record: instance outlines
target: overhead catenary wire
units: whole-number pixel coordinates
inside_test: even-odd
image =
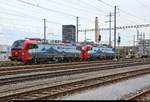
[[[0,12],[2,14],[4,14],[12,16],[24,18],[24,19],[29,20],[30,20],[31,23],[31,20],[34,21],[42,22],[42,19],[40,19],[28,17],[28,19],[25,18],[27,18],[27,17],[20,15],[18,15],[6,12]],[[50,23],[61,25],[63,24],[56,22],[48,20],[47,22]],[[20,19],[13,19],[18,21]],[[25,20],[21,20],[19,21],[23,21]],[[28,22],[29,22],[30,21],[28,21]]]
[[[113,6],[107,3],[102,0],[98,0],[106,4],[107,5],[111,6],[112,8]],[[20,0],[18,1],[22,1],[24,0]],[[83,0],[82,2],[84,2]],[[127,13],[126,12],[126,14],[127,14]]]
[[[108,13],[95,6],[87,2],[79,0],[81,2],[86,5],[90,5],[90,6],[95,8],[96,9],[104,13]]]
[[[91,4],[84,1],[78,0],[81,1],[81,3],[94,7],[95,9],[99,10],[99,8],[93,5],[91,5]],[[103,2],[106,5],[112,8],[114,8],[115,7],[105,2],[103,2],[102,0],[99,1]],[[131,23],[136,23],[136,22],[126,18],[128,22],[131,22]],[[121,20],[125,19],[125,18],[119,20]],[[104,13],[107,13],[103,11]],[[101,10],[102,11],[102,10]]]
[[[137,24],[137,22],[128,18],[125,18],[121,19],[123,18],[118,18],[117,21],[121,21],[119,22],[123,21],[134,24]]]
[[[25,20],[29,20],[31,23],[31,19],[33,21],[43,22],[42,19],[41,17],[41,19],[37,17],[29,15],[23,14],[18,14],[17,10],[16,12],[15,10],[13,14],[13,12],[9,13],[11,12],[6,12],[6,10],[4,11],[0,11],[1,14],[3,14],[16,17],[23,18]],[[48,20],[48,23],[57,24],[61,25],[61,23],[56,22]],[[11,11],[13,11],[12,9]],[[17,14],[16,15],[16,13],[17,13]],[[22,21],[23,21],[23,20],[22,19]]]
[[[95,9],[99,10],[100,8],[97,7],[95,6],[90,4],[91,4],[84,1],[81,1],[81,0],[77,0],[80,1],[80,3],[94,7]],[[128,22],[131,22],[131,23],[137,23],[136,22],[126,18]],[[108,6],[113,7],[115,6],[109,5],[109,4],[102,1],[103,3],[105,3],[105,5],[108,5]],[[106,12],[103,11],[105,14]],[[123,19],[120,19],[120,20],[123,20]],[[101,11],[102,11],[102,10]]]
[[[145,19],[143,18],[138,17],[124,10],[121,9],[119,10],[126,14],[136,18],[140,20],[145,21]]]
[[[49,2],[57,4],[62,6],[62,4],[65,8],[69,8],[69,11],[71,7],[72,8],[76,11],[79,11],[79,9],[81,13],[82,12],[86,14],[87,14],[91,13],[95,15],[99,15],[99,12],[94,11],[96,12],[92,11],[88,10],[90,9],[83,9],[85,8],[71,6],[70,4],[68,5],[65,3],[58,2],[51,0],[46,0]],[[83,16],[82,17],[80,16],[79,18],[85,21],[91,21],[91,19],[90,19],[86,16],[87,17]],[[67,1],[67,3],[68,3],[68,2]]]
[[[20,17],[27,20],[37,21],[41,22],[41,20],[36,18],[33,18],[29,16],[29,17],[21,15],[11,13],[7,12],[2,12],[0,11],[1,16],[3,14],[11,16],[19,17],[20,19]]]
[[[114,8],[114,6],[110,4],[105,2],[102,0],[97,0],[108,6],[112,8]]]
[[[21,0],[17,0],[17,1],[31,6],[39,8],[52,12],[61,14],[73,17],[77,17],[76,16],[68,13],[56,10],[44,7],[39,5],[40,4],[35,4],[25,1]]]
[[[13,5],[10,5],[10,3],[13,4],[14,3],[9,2],[8,4],[8,2],[6,3],[2,2],[0,3],[4,5],[8,8],[6,10],[6,8],[5,8],[1,6],[0,8],[3,9],[3,12],[6,11],[4,12],[9,11],[12,13],[15,13],[16,14],[17,12],[18,16],[23,16],[24,18],[28,17],[26,18],[35,19],[40,19],[36,17],[31,15],[25,14],[23,13],[25,12],[20,11],[22,12],[17,11],[23,8],[21,8]],[[11,7],[18,9],[16,10],[12,9],[8,9],[9,7],[10,8]]]
[[[138,25],[133,25],[123,26],[119,26],[115,28],[118,29],[118,30],[121,29],[126,29],[137,28],[141,28],[150,27],[150,24],[142,24]],[[78,31],[83,32],[85,32],[85,30],[88,31],[95,31],[95,29],[81,29]],[[106,31],[109,30],[110,28],[101,28],[98,30],[102,31]],[[111,28],[113,30],[115,29],[113,28]]]
[[[28,15],[29,17],[29,14],[24,14],[23,13],[25,12],[20,11],[22,12],[18,11],[19,10],[26,9],[24,5],[22,6],[21,7],[19,3],[21,3],[17,1],[15,4],[13,1],[9,1],[9,2],[6,0],[5,2],[1,2],[1,4],[2,4],[8,7],[7,8],[7,9],[11,7],[16,8],[18,10],[11,9],[9,9],[9,11],[16,12],[16,13],[20,13],[22,16],[22,14],[24,15]],[[50,15],[49,13],[45,12],[37,12],[40,10],[36,10],[41,8],[34,8],[36,9],[33,13],[33,15],[38,14],[45,15],[46,13],[47,17],[47,18],[52,17],[53,17],[57,18],[62,19],[62,16]],[[33,12],[31,11],[35,9],[33,9],[29,12]],[[42,18],[44,18],[43,16]],[[7,1],[7,2],[6,3],[6,1]],[[29,6],[30,6],[30,5],[29,4]],[[32,6],[31,5],[31,7],[32,7]],[[0,8],[1,8],[1,7],[0,6]],[[44,11],[45,11],[45,10],[44,9]],[[31,15],[30,14],[30,16],[31,16]],[[35,16],[34,15],[34,17],[35,17]],[[46,17],[45,16],[45,18],[46,18]]]
[[[17,22],[13,23],[15,22],[11,22],[11,24],[5,23],[6,24],[1,24],[1,26],[5,25],[10,26],[19,26],[31,28],[39,28],[37,29],[41,28],[43,28],[37,25],[24,24],[16,23]]]
[[[12,18],[5,17],[1,17],[1,20],[5,21],[2,19],[7,19],[7,21],[10,20],[9,23],[11,20],[11,23],[9,24],[6,23],[8,22],[5,22],[5,26],[6,24],[9,26],[13,26],[17,27],[18,25],[18,27],[23,26],[21,27],[35,28],[42,28],[42,26],[40,26],[42,24],[39,24],[39,27],[37,24],[39,23],[36,23],[36,26],[32,25],[34,24],[30,25],[32,24],[30,22],[31,22],[31,20],[32,20],[33,23],[33,19],[31,19],[30,21],[27,20],[27,22],[26,20],[24,21],[24,19]],[[51,23],[49,24],[53,23],[59,25],[63,25],[61,23],[53,22],[48,20],[47,23]],[[10,14],[5,12],[7,14],[12,15],[10,16],[15,16],[16,17],[17,16],[18,18],[18,15],[14,15],[10,13]],[[31,24],[21,24],[23,23],[21,22],[26,22],[30,23]],[[4,12],[0,12],[0,13],[4,13]],[[19,22],[21,23],[16,23]],[[3,26],[2,24],[1,26]],[[21,15],[21,17],[22,17],[22,16]],[[41,21],[42,21],[42,20],[41,19]],[[15,22],[14,23],[14,21],[15,21]]]
[[[47,11],[52,12],[59,14],[62,14],[68,17],[69,16],[73,18],[74,19],[76,19],[77,15],[75,15],[68,13],[62,11],[56,10],[42,6],[41,6],[38,4],[32,4],[34,3],[27,2],[23,0],[17,0],[17,1],[34,7],[40,8]],[[89,18],[83,17],[79,17],[82,18],[87,19]]]
[[[84,8],[71,6],[70,4],[68,5],[65,3],[57,2],[53,0],[46,0],[48,1],[56,4],[63,5],[65,7],[70,8],[74,8],[74,10],[80,10],[82,12],[86,13],[90,13],[99,15],[100,12],[92,11],[89,10],[91,9],[86,9]]]
[[[150,9],[150,7],[145,4],[141,1],[140,0],[136,0],[136,2],[137,2],[142,6],[147,9]]]
[[[4,27],[7,27],[7,29],[10,29],[11,32],[10,33],[9,35],[7,35],[7,36],[11,36],[11,39],[12,37],[16,37],[11,35],[11,33],[14,34],[15,31],[15,35],[16,33],[22,34],[22,33],[26,33],[27,34],[27,32],[31,32],[32,31],[32,33],[29,34],[35,34],[35,32],[37,32],[37,34],[41,34],[42,31],[39,31],[39,28],[36,28],[34,29],[34,26],[30,27],[29,26],[24,26],[24,25],[18,25],[19,24],[11,25],[10,27],[8,24],[3,24]],[[7,34],[7,32],[3,32],[4,34]],[[17,29],[17,31],[15,29]],[[4,37],[6,37],[6,35]],[[8,27],[9,26],[9,28]],[[13,32],[13,33],[12,32]]]
[[[80,9],[82,6],[83,9],[87,9],[92,11],[93,12],[97,12],[99,11],[94,11],[88,8],[90,7],[88,6],[86,6],[88,5],[83,2],[81,4],[80,0],[75,0],[78,2],[75,2],[71,0],[67,1],[67,0],[62,1],[70,4],[76,4]],[[94,8],[95,8],[95,7],[94,6]]]
[[[89,3],[82,1],[78,0],[77,2],[69,1],[71,0],[67,1],[66,0],[62,1],[65,3],[54,1],[56,0],[48,0],[46,1],[52,2],[56,4],[64,5],[64,7],[67,7],[74,8],[74,10],[79,10],[83,12],[84,11],[86,12],[84,13],[94,14],[94,18],[96,16],[100,16],[101,15],[101,17],[105,15],[102,15],[104,13],[106,13],[106,12],[97,7],[96,7],[93,5],[92,5]],[[79,19],[80,18],[83,20],[90,21],[92,20],[87,17],[80,17],[79,15]],[[90,6],[95,9],[97,10],[92,11],[94,10],[89,9]],[[73,5],[70,4],[76,4],[77,7],[76,7]],[[86,6],[89,5],[88,7]],[[100,11],[102,12],[99,12]],[[85,19],[82,19],[83,18]]]
[[[120,9],[120,11],[128,15],[136,18],[143,21],[144,20],[145,22],[145,19],[132,14],[122,9]],[[104,0],[96,0],[108,6],[113,8],[114,6],[110,4],[109,5],[106,1],[105,3]]]
[[[51,21],[51,23],[55,24],[59,24],[61,23],[53,22],[55,21]],[[30,17],[31,18],[35,19],[36,18]],[[81,19],[84,20],[86,19]]]

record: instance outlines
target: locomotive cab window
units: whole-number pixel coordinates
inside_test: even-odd
[[[33,49],[38,48],[38,46],[34,44],[30,44],[32,45],[29,45],[28,49]]]
[[[19,41],[15,41],[12,46],[12,50],[14,48],[20,48],[21,50],[24,40],[17,40]]]
[[[83,48],[81,46],[77,46],[76,48],[77,50],[81,50]]]
[[[92,50],[92,48],[90,48],[87,50]]]
[[[90,47],[87,48],[88,52],[89,51],[93,49]]]

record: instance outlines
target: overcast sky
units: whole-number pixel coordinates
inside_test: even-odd
[[[79,29],[87,29],[94,28],[94,23],[96,15],[99,19],[99,22],[100,28],[107,28],[109,27],[108,23],[104,22],[110,19],[106,16],[111,12],[115,12],[114,11],[113,5],[117,5],[118,9],[117,10],[117,26],[132,25],[141,24],[145,24],[150,23],[150,11],[149,13],[150,7],[150,0],[0,0],[0,44],[6,44],[10,45],[15,41],[13,40],[23,39],[26,37],[30,37],[43,38],[43,19],[46,18],[47,20],[47,39],[53,39],[61,40],[62,36],[62,25],[67,24],[72,24],[76,25],[76,16],[80,17],[79,18],[79,25],[80,23]],[[133,45],[133,35],[136,34],[136,29],[126,29],[122,30],[117,30],[117,34],[120,33],[121,37],[121,44],[122,46],[127,45]],[[109,33],[108,31],[101,31],[102,38],[102,42],[107,43],[108,43],[108,39]],[[149,35],[149,28],[141,28],[140,31],[146,33],[146,38],[150,38]],[[90,39],[94,41],[94,32],[87,32],[87,39]],[[80,31],[79,36],[79,41],[83,41],[84,39],[84,33]],[[113,40],[113,30],[112,32],[112,42]],[[112,22],[112,26],[113,28],[113,24]],[[112,19],[113,21],[113,16]]]

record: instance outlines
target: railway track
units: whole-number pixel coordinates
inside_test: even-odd
[[[105,61],[100,62],[102,61],[91,61],[89,62],[82,62],[78,63],[80,62],[66,63],[50,64],[34,65],[19,66],[7,67],[1,67],[0,70],[0,76],[7,75],[15,74],[16,72],[16,74],[21,73],[25,73],[41,71],[52,71],[56,70],[69,69],[74,67],[77,68],[88,66],[86,67],[90,66],[95,65],[100,65],[113,64],[118,63],[120,62]]]
[[[30,91],[26,91],[19,93],[20,92],[16,93],[10,95],[2,96],[1,95],[0,100],[34,100],[49,99],[53,99],[59,96],[63,95],[67,93],[70,93],[78,91],[89,88],[101,85],[107,84],[121,80],[131,78],[129,77],[133,77],[141,75],[150,73],[150,68],[144,68],[140,69],[136,69],[128,71],[118,73],[107,75],[105,75],[97,77],[93,76],[89,78],[85,79],[72,80],[62,83],[57,84],[59,85],[51,86],[47,86],[44,88],[37,89]]]
[[[79,63],[75,65],[73,63],[69,64],[69,63],[57,65],[58,64],[43,65],[41,69],[39,65],[34,65],[39,67],[35,67],[31,68],[30,66],[26,68],[27,67],[21,66],[19,67],[23,67],[21,69],[11,68],[2,68],[0,71],[1,74],[0,79],[0,86],[2,86],[12,84],[28,81],[32,81],[40,79],[40,80],[48,78],[59,77],[69,75],[79,74],[83,73],[94,72],[104,70],[121,68],[129,66],[134,66],[138,65],[149,64],[150,62],[144,59],[142,60],[133,60],[132,62],[130,61],[112,62],[105,62],[101,63],[98,61],[91,62],[87,63],[88,62],[80,63]],[[10,74],[15,75],[19,74],[19,72],[26,74],[24,72],[28,73],[27,75],[17,76],[13,76],[7,77],[10,75],[6,75],[6,74]],[[38,71],[43,73],[38,74],[34,73]],[[30,72],[31,73],[33,70],[34,74],[29,74],[28,72]],[[9,100],[8,96],[7,98],[2,97],[7,99],[8,98]],[[45,71],[44,73],[41,71]],[[148,68],[147,70],[149,70]],[[26,90],[25,88],[24,90]],[[46,67],[43,67],[44,66]]]
[[[92,64],[98,63],[102,64],[112,62],[112,60],[110,61],[95,61],[83,62],[79,62],[65,63],[50,64],[46,64],[34,65],[28,65],[18,66],[4,67],[0,67],[0,71],[14,71],[21,70],[32,69],[45,68],[49,67],[53,67],[68,66],[77,65],[81,64],[79,65],[83,64],[81,65]]]
[[[44,71],[49,71],[60,70],[65,69],[78,68],[85,67],[96,66],[100,66],[109,64],[113,64],[126,63],[131,63],[131,61],[129,60],[125,61],[127,60],[123,61],[101,61],[103,62],[99,61],[84,62],[78,63],[76,62],[72,63],[54,64],[50,64],[36,65],[28,66],[30,65],[26,66],[22,66],[8,67],[1,67],[0,70],[0,76],[4,75],[8,75],[21,73],[26,73],[33,72],[37,71],[35,72]],[[141,62],[148,63],[147,61],[143,60],[132,60],[132,63]]]
[[[15,65],[19,66],[23,65],[23,63],[12,61],[0,61],[0,67],[4,67],[13,66],[17,66]]]
[[[81,66],[83,65],[66,66],[67,67],[63,66],[63,68],[61,67],[59,67],[59,70],[57,70],[53,67],[54,68],[47,70],[49,69],[43,69],[47,71],[42,72],[41,70],[38,71],[41,71],[37,73],[37,69],[36,72],[32,73],[31,72],[31,70],[27,70],[30,71],[30,73],[25,74],[24,71],[22,71],[24,74],[19,75],[15,75],[11,76],[13,75],[8,76],[10,75],[1,76],[0,79],[0,85],[6,85],[12,83],[17,83],[22,81],[26,82],[24,81],[30,81],[39,79],[43,79],[57,77],[61,76],[77,74],[84,73],[93,72],[98,71],[111,69],[120,68],[131,66],[136,66],[138,65],[149,64],[150,62],[148,61],[144,62],[139,62],[141,63],[137,62],[131,63],[132,62],[117,63],[113,63],[111,66],[110,64],[108,65],[96,64],[98,63],[94,64],[89,64],[85,66],[86,65]],[[15,72],[15,73],[19,73],[17,72],[19,71]],[[2,73],[5,74],[7,73]],[[58,68],[57,66],[56,68]]]
[[[150,89],[147,89],[139,93],[128,98],[127,100],[137,100],[146,101],[150,101]]]
[[[21,65],[17,66],[19,65],[15,66],[0,66],[0,71],[3,70],[7,70],[7,69],[11,70],[24,69],[32,68],[45,67],[52,67],[56,66],[54,67],[59,66],[73,65],[78,64],[85,64],[90,63],[88,64],[92,63],[90,64],[95,63],[104,63],[113,62],[117,62],[118,61],[106,60],[101,60],[99,61],[95,61],[81,62],[77,62],[65,63],[61,63],[47,64],[42,64],[28,65]],[[119,60],[119,61],[120,62],[125,61],[138,61],[149,60],[149,58],[144,58],[142,59],[127,59]]]
[[[46,66],[53,65],[51,66],[56,65],[62,64],[66,65],[64,64],[75,63],[73,64],[77,63],[77,64],[81,62],[81,63],[85,63],[80,61],[65,63],[67,62],[63,62],[59,63],[61,62],[56,62],[45,64],[30,64],[28,65],[27,63],[27,65],[20,62],[4,61],[0,61],[0,67],[13,67],[11,66],[16,67],[22,68],[23,67],[28,67],[32,66],[35,67],[43,65],[41,66]],[[92,60],[88,61],[91,62],[104,62],[113,61],[111,60],[107,60],[109,59],[105,60],[101,60],[99,61],[97,60],[98,61]],[[131,60],[129,61],[134,60],[138,60],[135,58],[133,59],[122,59],[125,60],[129,60],[127,61]],[[142,59],[146,59],[148,58],[144,58]]]
[[[57,62],[53,63],[49,63],[45,64],[47,63],[42,64],[38,63],[40,64],[22,64],[24,63],[20,64],[15,64],[9,65],[9,64],[4,66],[3,64],[2,67],[0,63],[0,67],[4,68],[3,67],[9,68],[13,67],[14,68],[18,67],[21,68],[28,67],[26,68],[33,66],[31,67],[45,66],[45,67],[48,66],[53,66],[62,65],[60,64],[65,65],[74,64],[83,63],[83,64],[86,62],[82,61],[77,61],[75,62],[71,62],[65,63],[67,62],[60,62],[62,63],[59,62],[55,63]],[[87,61],[91,63],[94,62],[107,62],[112,60],[104,60],[98,61],[99,60],[95,61]],[[128,60],[130,60],[129,58]],[[2,61],[1,63],[3,63]]]

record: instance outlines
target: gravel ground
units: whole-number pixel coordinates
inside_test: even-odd
[[[21,63],[10,61],[0,61],[0,67],[10,66],[19,65],[23,65]]]
[[[145,90],[150,89],[150,86],[146,86],[146,87],[136,90],[133,92],[125,95],[120,98],[121,99],[128,99],[128,98],[137,94],[144,91]],[[150,98],[150,97],[149,96],[149,98]]]
[[[19,93],[20,92],[26,91],[22,88],[28,88],[25,90],[30,90],[42,88],[48,86],[46,85],[53,86],[58,85],[58,84],[71,81],[80,80],[81,78],[84,79],[82,78],[87,79],[93,77],[101,76],[106,75],[108,75],[121,72],[125,72],[127,71],[136,69],[149,68],[150,65],[139,65],[141,66],[127,67],[123,69],[121,68],[106,70],[105,70],[94,72],[85,73],[74,75],[63,76],[55,78],[49,78],[40,80],[39,78],[39,80],[29,81],[24,82],[20,82],[16,84],[11,83],[8,85],[4,85],[0,87],[0,96],[8,95],[16,92],[16,88],[17,89]],[[32,86],[34,87],[31,87]]]
[[[70,93],[63,95],[65,96],[60,96],[57,98],[54,99],[57,100],[124,100],[121,97],[125,95],[136,91],[137,90],[141,89],[142,88],[150,85],[150,74],[145,74],[147,75],[144,75],[132,78],[125,80],[120,81],[109,84],[103,85],[98,87],[92,88],[88,88],[90,89],[85,90],[70,94]],[[49,99],[51,99],[50,97]]]

